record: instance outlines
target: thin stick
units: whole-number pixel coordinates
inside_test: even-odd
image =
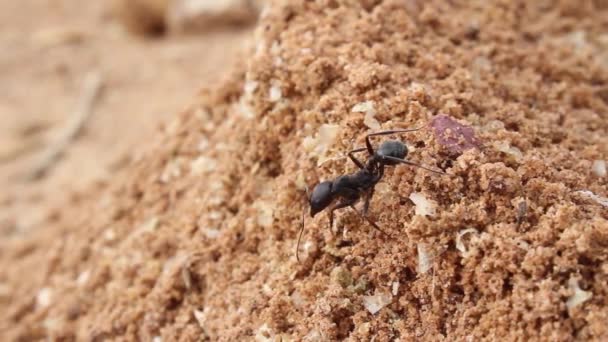
[[[50,144],[45,150],[40,153],[40,156],[30,172],[28,172],[25,178],[31,181],[36,180],[44,176],[49,169],[56,163],[69,145],[76,137],[81,130],[92,113],[93,106],[100,93],[102,86],[102,79],[100,74],[96,72],[92,72],[86,76],[83,88],[79,102],[69,121],[59,133],[55,141]]]

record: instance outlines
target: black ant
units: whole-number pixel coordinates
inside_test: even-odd
[[[321,182],[314,187],[311,195],[307,196],[310,207],[310,216],[313,217],[318,213],[329,207],[329,229],[332,230],[335,210],[347,207],[351,208],[383,235],[388,236],[380,227],[367,216],[370,201],[374,194],[375,185],[383,178],[385,166],[392,166],[400,164],[404,164],[419,167],[438,174],[447,174],[444,172],[431,169],[404,159],[408,153],[407,146],[400,141],[394,140],[384,141],[377,150],[373,149],[369,137],[417,131],[422,128],[415,129],[391,130],[368,134],[365,138],[366,147],[359,148],[349,151],[348,156],[359,169],[357,172],[340,176],[335,179]],[[304,210],[302,216],[302,223],[297,242],[296,251],[296,257],[299,262],[299,246],[304,228]],[[357,159],[353,154],[367,150],[369,156],[365,164]],[[354,206],[364,196],[363,212],[358,211]]]

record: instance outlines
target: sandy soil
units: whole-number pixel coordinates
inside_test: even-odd
[[[223,28],[199,35],[145,39],[128,34],[114,17],[108,4],[103,2],[87,4],[72,0],[48,1],[27,0],[0,4],[0,19],[3,24],[0,33],[0,46],[4,47],[0,61],[0,83],[5,90],[0,97],[0,186],[4,189],[0,197],[1,208],[0,225],[3,230],[27,230],[38,225],[49,212],[70,197],[73,191],[80,192],[93,183],[110,181],[123,166],[136,146],[147,144],[160,123],[186,107],[202,85],[218,83],[224,70],[234,64],[252,28]],[[83,94],[87,77],[94,73],[101,77],[102,89],[80,134],[66,149],[61,159],[50,167],[45,177],[35,182],[26,180],[50,144],[54,145],[57,136],[70,121]]]
[[[120,176],[71,200],[69,207],[54,212],[35,233],[8,234],[0,245],[1,327],[8,340],[56,339],[97,340],[327,341],[496,340],[607,340],[608,308],[608,184],[605,167],[608,151],[608,61],[606,53],[608,9],[599,2],[562,1],[553,7],[545,3],[466,1],[377,1],[296,1],[264,11],[250,51],[222,82],[207,87],[189,109],[173,117],[148,143],[139,145],[137,158],[129,160]],[[370,217],[391,236],[385,238],[351,210],[337,210],[334,228],[328,229],[326,213],[307,220],[298,263],[295,250],[306,186],[356,170],[344,153],[363,144],[364,135],[372,130],[423,126],[423,130],[394,138],[408,143],[411,161],[447,172],[444,176],[405,166],[389,167],[372,200]]]

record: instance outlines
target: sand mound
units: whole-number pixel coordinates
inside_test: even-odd
[[[8,340],[54,337],[102,340],[239,340],[377,340],[571,340],[606,339],[608,263],[608,184],[604,164],[608,150],[608,82],[605,28],[608,8],[565,1],[555,8],[528,2],[447,4],[441,1],[385,1],[362,2],[302,1],[265,10],[255,37],[255,51],[219,86],[201,94],[200,102],[171,122],[138,153],[128,171],[109,184],[79,197],[48,220],[48,225],[30,236],[17,236],[1,243],[1,327]],[[447,171],[450,175],[437,175],[407,166],[390,167],[375,192],[370,215],[392,238],[382,236],[351,211],[338,211],[333,234],[328,228],[325,213],[307,221],[298,264],[294,254],[305,187],[356,169],[344,154],[361,143],[369,130],[425,126],[423,130],[399,137],[410,146],[410,160]]]

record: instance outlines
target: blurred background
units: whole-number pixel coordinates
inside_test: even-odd
[[[134,146],[142,145],[161,122],[188,106],[201,87],[215,83],[243,51],[258,15],[262,3],[251,0],[122,0],[100,1],[60,0],[23,0],[0,2],[0,133],[0,233],[26,232],[72,194],[96,183],[110,180],[113,174],[123,166]]]

